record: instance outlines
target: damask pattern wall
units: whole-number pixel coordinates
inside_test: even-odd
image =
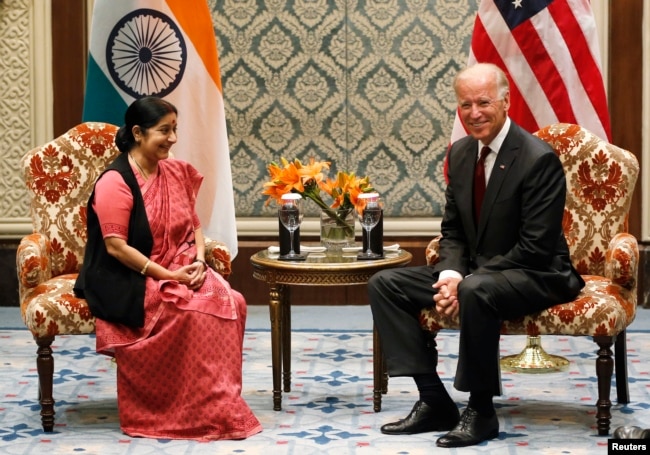
[[[443,158],[452,127],[455,103],[450,83],[458,70],[465,65],[478,0],[209,0],[219,52],[229,134],[237,217],[275,216],[273,206],[265,207],[261,188],[267,177],[266,164],[281,157],[332,161],[331,175],[340,169],[368,176],[387,201],[388,217],[438,217],[442,212],[444,181],[442,173]],[[29,215],[19,167],[20,158],[33,142],[31,135],[30,4],[29,0],[0,1],[0,152],[4,163],[0,170],[0,220],[23,219]]]
[[[465,65],[478,0],[210,0],[218,46],[229,136],[237,216],[273,216],[273,206],[265,207],[262,186],[267,179],[266,164],[282,157],[307,161],[311,157],[332,162],[331,177],[339,169],[370,176],[371,182],[387,201],[386,214],[392,217],[422,217],[441,216],[444,193],[443,160],[453,124],[455,103],[452,87],[453,76]]]
[[[31,128],[31,94],[30,59],[31,55],[30,44],[30,17],[29,0],[14,0],[10,2],[0,0],[0,155],[2,162],[0,169],[0,220],[7,220],[28,216],[28,209],[24,187],[19,166],[20,159],[32,143]]]

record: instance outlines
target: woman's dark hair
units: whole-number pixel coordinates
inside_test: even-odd
[[[148,96],[135,100],[127,109],[125,115],[125,124],[119,128],[115,138],[115,143],[120,151],[124,153],[129,151],[137,144],[132,131],[134,126],[138,125],[144,135],[149,128],[154,126],[165,116],[171,113],[177,114],[177,110],[175,106],[169,102],[158,97],[152,96]]]

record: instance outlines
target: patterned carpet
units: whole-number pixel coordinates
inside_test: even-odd
[[[0,453],[13,454],[239,454],[287,454],[306,455],[315,454],[410,455],[430,453],[553,454],[607,454],[607,438],[594,436],[596,384],[594,364],[594,345],[589,339],[548,337],[542,341],[547,352],[566,356],[570,361],[569,371],[562,373],[538,374],[503,374],[504,395],[496,400],[501,429],[499,438],[469,449],[440,449],[435,447],[436,433],[407,436],[385,436],[378,431],[381,424],[405,416],[417,397],[410,379],[391,378],[381,413],[372,411],[372,337],[370,331],[326,332],[294,332],[292,340],[292,391],[283,395],[283,411],[272,411],[270,351],[270,334],[268,330],[247,331],[245,339],[244,395],[263,425],[263,432],[244,441],[225,441],[209,443],[128,438],[119,430],[115,393],[115,368],[109,359],[94,353],[94,339],[86,336],[57,337],[55,351],[55,375],[56,425],[54,433],[43,434],[38,413],[34,342],[26,330],[0,330]],[[621,425],[650,426],[650,360],[650,337],[644,332],[628,333],[630,387],[632,402],[626,406],[616,404],[613,391],[612,430]],[[457,333],[449,332],[438,335],[441,354],[440,373],[459,406],[465,406],[466,395],[453,390],[450,383],[456,366]],[[502,355],[516,354],[526,342],[523,337],[509,336],[502,340]]]

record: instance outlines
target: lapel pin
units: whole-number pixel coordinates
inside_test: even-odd
[[[505,165],[502,164],[498,167],[502,170],[506,169],[505,168]]]

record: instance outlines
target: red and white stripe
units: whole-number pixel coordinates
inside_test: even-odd
[[[595,21],[589,0],[547,0],[548,6],[511,29],[496,4],[515,10],[517,2],[510,0],[481,0],[475,22],[468,65],[478,62],[488,62],[496,64],[507,73],[511,84],[511,104],[509,115],[519,125],[532,132],[552,123],[563,122],[579,124],[606,140],[611,140],[610,123],[606,94],[602,75]],[[456,114],[451,143],[467,134]]]

